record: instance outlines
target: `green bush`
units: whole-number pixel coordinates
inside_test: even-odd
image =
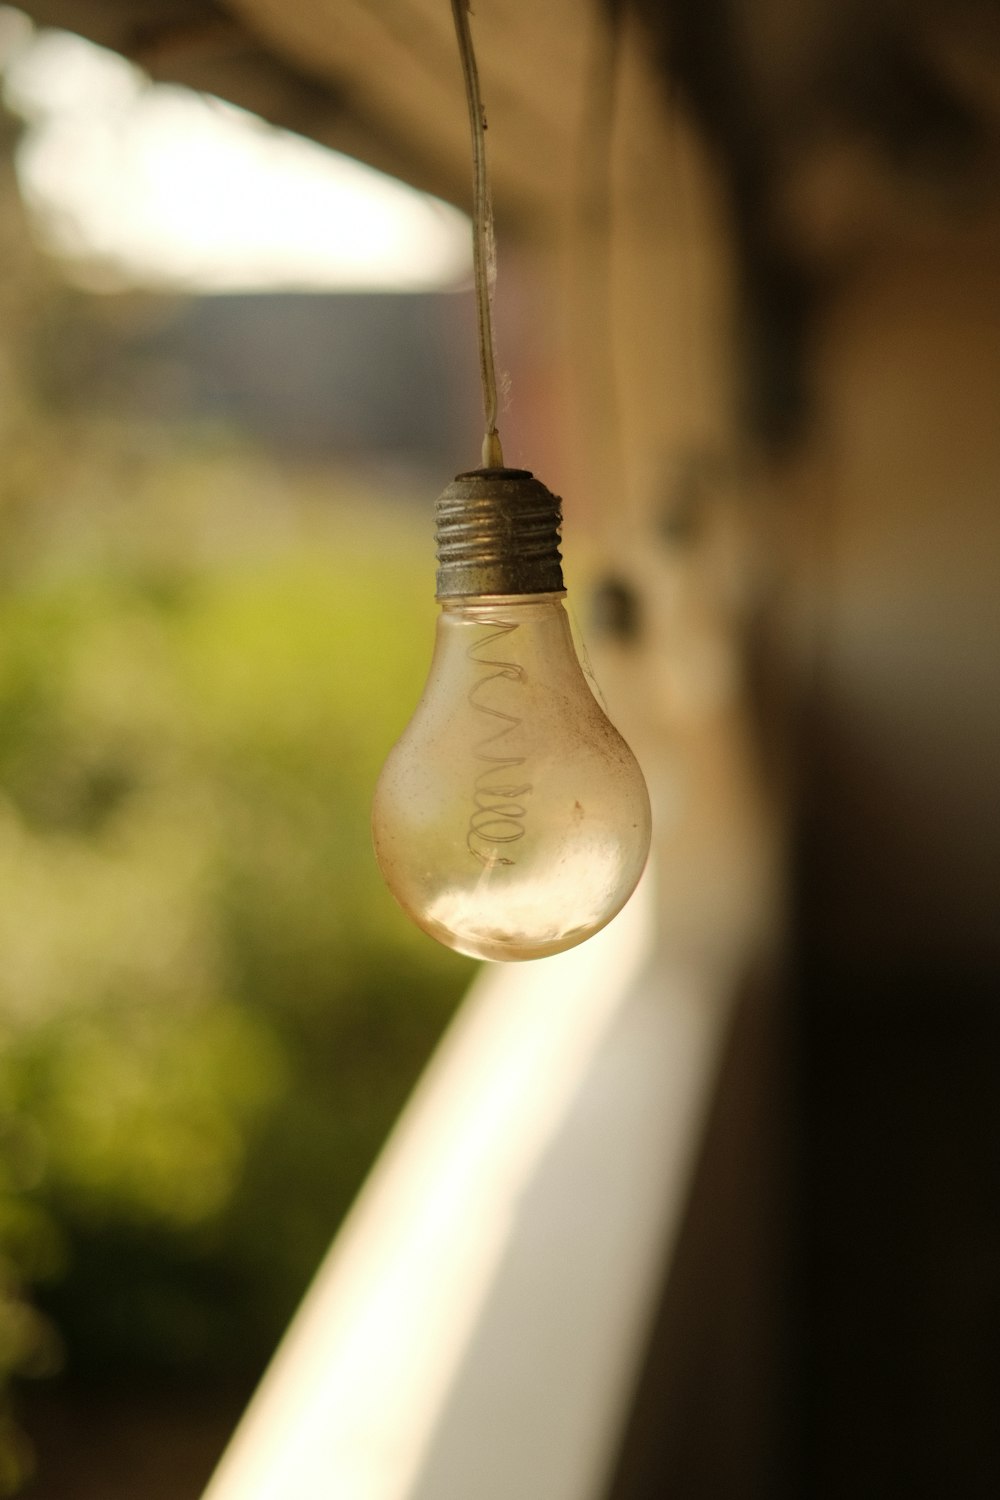
[[[249,1376],[266,1356],[464,986],[472,968],[411,929],[380,884],[370,851],[367,809],[380,762],[418,696],[429,655],[433,613],[430,544],[414,517],[363,492],[330,496],[327,478],[280,475],[255,455],[203,437],[168,451],[161,433],[116,435],[112,429],[76,435],[50,477],[44,521],[18,519],[14,569],[0,595],[0,1300],[0,1372],[43,1372],[61,1361],[80,1376],[182,1375],[187,1381]]]

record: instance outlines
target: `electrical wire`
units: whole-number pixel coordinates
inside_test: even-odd
[[[498,406],[495,349],[492,321],[492,283],[495,279],[495,252],[492,205],[487,168],[485,138],[487,123],[480,93],[478,72],[469,23],[470,0],[451,0],[469,114],[473,162],[473,251],[480,365],[486,431],[482,447],[483,467],[502,468],[504,463],[497,423]]]

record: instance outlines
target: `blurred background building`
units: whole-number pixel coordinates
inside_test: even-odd
[[[500,352],[512,375],[504,451],[564,494],[571,583],[610,708],[645,767],[656,814],[654,870],[640,905],[593,956],[478,979],[346,1224],[336,1229],[472,972],[407,929],[375,882],[367,847],[367,802],[379,761],[418,693],[432,612],[428,498],[476,451],[476,399],[464,260],[429,230],[456,223],[441,202],[397,223],[396,283],[371,286],[380,234],[363,239],[343,294],[324,281],[339,225],[364,225],[366,210],[325,198],[319,146],[339,150],[454,205],[467,201],[468,145],[449,6],[430,1],[35,0],[7,16],[2,567],[0,1085],[0,1360],[14,1393],[3,1436],[3,1483],[44,1500],[198,1495],[331,1236],[331,1256],[214,1480],[211,1500],[483,1500],[995,1495],[1000,1487],[1000,1307],[998,493],[1000,482],[1000,16],[993,1],[844,4],[758,0],[482,3],[475,17],[500,237]],[[205,189],[190,158],[155,180],[167,215],[125,241],[52,186],[93,96],[79,43],[31,27],[73,29],[112,54],[104,146],[145,140],[135,103],[160,109],[150,78],[226,102],[198,106],[232,129],[236,107],[312,141],[304,200],[327,206],[287,237],[306,261],[245,256],[249,222],[297,224],[292,202],[230,162]],[[163,258],[167,222],[208,221],[221,201],[237,242]],[[12,173],[15,154],[45,257],[29,243]]]

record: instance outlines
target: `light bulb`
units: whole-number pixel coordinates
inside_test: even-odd
[[[525,470],[480,470],[458,478],[438,501],[438,596],[441,602],[432,666],[420,703],[382,770],[374,798],[373,835],[378,865],[394,897],[421,928],[447,946],[476,957],[497,960],[537,959],[570,948],[602,928],[627,902],[644,868],[650,840],[650,808],[644,778],[628,746],[598,704],[576,657],[566,616],[558,549],[559,501]]]

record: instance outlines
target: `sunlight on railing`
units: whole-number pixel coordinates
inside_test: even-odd
[[[488,970],[444,1044],[340,1237],[276,1360],[271,1376],[210,1493],[211,1499],[320,1494],[320,1481],[351,1500],[377,1500],[405,1493],[505,1246],[523,1182],[562,1118],[566,1103],[603,1036],[625,985],[643,961],[649,942],[648,901],[639,896],[606,932],[581,949],[516,969]]]
[[[661,1269],[665,1241],[676,1226],[726,1008],[727,986],[704,976],[667,972],[651,952],[653,881],[649,879],[623,914],[588,944],[552,959],[486,970],[460,1012],[333,1248],[214,1479],[205,1500],[430,1500],[466,1495],[577,1500],[598,1492],[617,1440]]]

